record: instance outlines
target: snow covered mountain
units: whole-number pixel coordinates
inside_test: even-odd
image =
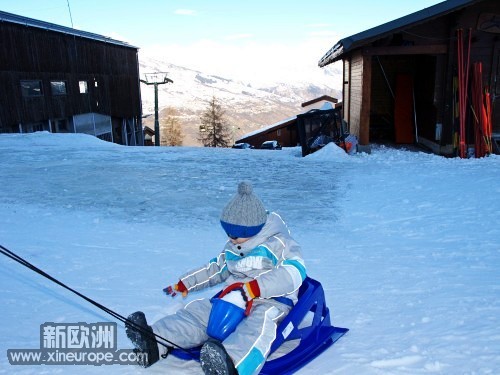
[[[214,95],[223,104],[229,124],[232,126],[235,138],[301,112],[301,103],[308,101],[322,95],[329,95],[334,97],[341,98],[340,86],[336,88],[320,82],[271,83],[267,86],[257,86],[250,83],[210,74],[176,65],[139,54],[141,77],[150,72],[169,72],[168,77],[173,80],[172,84],[158,85],[159,92],[158,96],[161,119],[161,110],[169,106],[177,109],[179,113],[184,135],[184,145],[198,145],[197,136],[200,113],[206,109],[208,102]],[[154,114],[154,91],[153,86],[143,84],[141,88],[144,115]],[[325,82],[331,82],[333,77],[341,77],[341,72],[333,70],[324,70]],[[148,116],[143,121],[143,125],[154,127],[154,116]]]

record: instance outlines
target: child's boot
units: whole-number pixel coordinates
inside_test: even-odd
[[[232,359],[230,358],[222,344],[218,341],[210,338],[202,347],[200,354],[200,362],[205,375],[237,375],[237,372],[234,366]]]
[[[128,316],[128,322],[125,322],[126,333],[128,337],[132,342],[135,347],[135,351],[137,355],[137,361],[140,366],[144,367],[148,367],[159,360],[159,352],[157,342],[151,327],[147,323],[144,313],[140,311],[138,311]],[[135,327],[137,326],[142,327],[142,329]]]

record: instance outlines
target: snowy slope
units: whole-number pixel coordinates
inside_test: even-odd
[[[0,243],[86,295],[125,315],[141,308],[151,322],[178,308],[187,301],[166,299],[160,289],[175,281],[180,273],[213,257],[226,241],[217,217],[241,179],[249,179],[268,208],[281,214],[302,246],[309,275],[322,282],[335,325],[351,328],[347,335],[298,374],[495,374],[500,368],[500,287],[498,273],[500,265],[500,185],[498,156],[477,160],[446,159],[422,153],[378,148],[370,155],[345,156],[332,145],[308,157],[300,158],[300,149],[291,148],[280,151],[191,148],[127,147],[106,143],[85,135],[36,133],[27,135],[0,135]],[[114,321],[93,306],[8,259],[0,257],[0,295],[2,318],[0,329],[0,373],[153,374],[202,374],[197,364],[169,358],[145,371],[133,366],[10,366],[6,356],[7,349],[40,348],[40,325],[45,322],[85,322]],[[118,348],[131,348],[122,328],[118,333]],[[188,301],[205,294],[188,296]]]

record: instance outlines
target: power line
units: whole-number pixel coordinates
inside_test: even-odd
[[[69,0],[67,0],[67,4],[70,18],[71,23],[71,27],[74,28],[72,16],[70,5]]]

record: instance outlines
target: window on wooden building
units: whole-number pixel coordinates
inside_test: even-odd
[[[21,80],[20,82],[22,94],[23,97],[33,97],[42,96],[43,94],[42,88],[42,84],[41,80]]]
[[[66,86],[66,82],[64,81],[51,81],[50,83],[52,96],[53,95],[56,96],[62,95],[66,95],[67,93]]]
[[[87,81],[79,81],[79,91],[81,94],[85,94],[88,93],[88,86]]]

